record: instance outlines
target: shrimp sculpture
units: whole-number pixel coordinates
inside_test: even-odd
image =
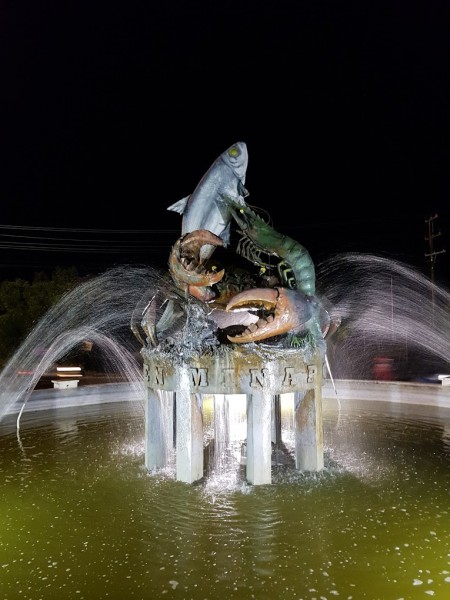
[[[301,345],[305,337],[323,349],[325,337],[330,327],[331,318],[316,295],[315,284],[315,269],[310,254],[302,245],[288,236],[278,233],[248,206],[237,205],[231,198],[223,197],[241,231],[242,237],[237,247],[237,253],[259,267],[262,273],[276,267],[281,285],[271,288],[256,288],[243,291],[231,298],[226,307],[227,311],[250,309],[256,310],[260,316],[259,320],[237,335],[227,336],[230,341],[236,343],[246,343],[260,341],[280,335],[289,334],[291,346]]]

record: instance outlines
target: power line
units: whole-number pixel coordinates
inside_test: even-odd
[[[130,233],[135,234],[135,233],[152,234],[165,234],[169,233],[174,234],[178,237],[180,233],[180,229],[104,229],[74,228],[44,227],[37,226],[17,225],[0,225],[0,229],[24,230],[37,231],[48,231],[71,232],[96,233],[101,233],[105,234],[114,233],[126,234]]]
[[[127,253],[146,253],[160,249],[168,250],[180,234],[180,230],[118,230],[40,227],[30,226],[16,226],[0,225],[0,249],[16,251],[32,251],[78,253],[110,253],[114,254]],[[134,239],[129,239],[130,233],[134,234]],[[120,235],[128,236],[124,239],[120,239]],[[21,232],[19,233],[10,233],[9,230]],[[44,235],[33,235],[40,232]],[[60,234],[67,233],[67,237]]]

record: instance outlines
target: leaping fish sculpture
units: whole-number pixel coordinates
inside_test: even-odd
[[[177,294],[191,296],[203,302],[210,302],[215,296],[212,286],[220,281],[224,275],[224,270],[218,271],[214,269],[208,270],[206,263],[218,246],[228,246],[230,242],[230,233],[232,214],[229,205],[224,201],[224,197],[231,198],[238,206],[245,206],[245,198],[248,194],[245,183],[248,160],[247,145],[243,142],[237,142],[224,151],[212,164],[197,185],[192,193],[168,207],[170,211],[178,212],[182,217],[181,236],[172,248],[169,260],[169,271],[176,289],[169,303],[165,302],[164,293],[160,290],[152,294],[141,314],[139,309],[134,316],[134,331],[137,338],[141,339],[137,324],[140,316],[142,321],[141,325],[151,344],[155,347],[174,323],[182,324],[183,320],[175,310],[183,304],[176,298]],[[158,319],[156,313],[164,309],[164,315]],[[250,314],[250,322],[254,322],[254,317]]]
[[[247,145],[243,142],[237,142],[224,151],[213,163],[201,179],[192,193],[167,208],[182,215],[182,224],[181,235],[183,236],[197,230],[206,230],[221,238],[224,248],[230,244],[230,231],[232,215],[228,205],[223,201],[224,197],[232,198],[237,204],[245,205],[244,199],[248,194],[245,183],[248,160]],[[201,264],[210,258],[217,245],[205,243],[199,251],[199,260]]]

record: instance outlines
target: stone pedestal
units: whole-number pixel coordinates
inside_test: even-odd
[[[265,349],[251,350],[247,347],[220,348],[216,353],[181,361],[176,357],[155,350],[143,349],[144,375],[148,390],[146,413],[146,433],[145,462],[149,471],[166,466],[169,449],[176,449],[176,479],[190,484],[203,477],[203,427],[202,394],[245,394],[247,398],[247,448],[246,477],[249,483],[256,485],[271,483],[271,465],[272,443],[280,443],[280,394],[295,394],[295,457],[297,470],[319,471],[323,468],[322,380],[322,360],[318,354],[307,360],[302,351],[290,349]]]

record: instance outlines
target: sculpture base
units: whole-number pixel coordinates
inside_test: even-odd
[[[246,394],[247,436],[246,477],[248,482],[255,485],[271,483],[272,444],[281,444],[280,398],[281,394],[294,394],[295,457],[296,469],[316,471],[323,469],[322,375],[323,361],[319,354],[306,354],[299,350],[280,350],[267,347],[229,346],[216,352],[183,360],[178,357],[145,348],[141,351],[144,359],[144,376],[148,389],[146,408],[146,466],[150,470],[166,467],[170,450],[176,448],[176,479],[191,484],[204,477],[203,438],[203,394]]]

